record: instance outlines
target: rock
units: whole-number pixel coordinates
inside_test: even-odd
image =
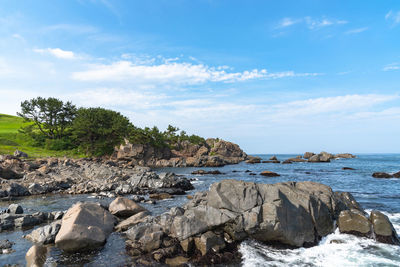
[[[56,236],[58,233],[61,227],[61,221],[57,221],[45,226],[37,228],[38,229],[33,230],[30,234],[26,235],[26,238],[35,243],[44,244],[50,244],[54,243]]]
[[[29,185],[28,190],[31,195],[35,195],[42,194],[46,193],[46,189],[42,186],[41,185],[36,183],[31,183],[33,184]]]
[[[387,173],[381,172],[376,172],[372,174],[372,177],[377,178],[393,178],[393,175]]]
[[[25,258],[27,263],[26,264],[27,267],[43,267],[47,257],[47,248],[41,245],[33,245],[28,251],[26,254]]]
[[[0,240],[0,250],[4,249],[8,249],[12,248],[12,247],[14,243],[9,241],[10,240]]]
[[[143,222],[146,222],[150,214],[148,211],[142,211],[122,221],[115,227],[116,231],[125,231],[129,229],[131,227]]]
[[[264,171],[260,173],[260,175],[268,177],[275,177],[280,176],[280,175],[274,172],[268,171]]]
[[[356,170],[354,168],[348,167],[343,167],[342,170]]]
[[[66,251],[77,251],[96,248],[104,244],[108,236],[113,230],[115,221],[113,216],[106,210],[96,203],[84,202],[86,203],[77,203],[70,208],[63,217],[61,227],[56,237],[55,242],[56,246]]]
[[[10,204],[7,210],[7,213],[16,214],[23,214],[23,208],[18,204]]]
[[[187,258],[182,256],[178,256],[173,258],[168,258],[165,260],[165,264],[169,265],[167,266],[173,266],[171,267],[178,266],[184,266],[189,262],[189,258]]]
[[[259,157],[250,157],[249,155],[250,159],[246,160],[246,163],[251,164],[261,163],[261,158]]]
[[[188,253],[186,254],[190,254],[194,251],[195,245],[194,239],[191,237],[181,241],[180,244],[184,252]]]
[[[167,193],[153,193],[155,194],[150,194],[149,197],[150,198],[158,200],[161,200],[174,198],[173,196]]]
[[[196,238],[195,237],[195,242],[196,248],[200,251],[203,256],[207,254],[210,250],[213,250],[214,252],[218,252],[226,247],[224,239],[220,236],[217,235],[211,231],[209,231]]]
[[[14,153],[14,156],[18,158],[24,157],[25,158],[29,157],[28,156],[28,154],[17,149]]]
[[[315,153],[311,152],[305,152],[303,156],[304,159],[308,159],[315,155]]]
[[[277,157],[275,156],[273,156],[268,159],[272,161],[277,161]]]
[[[7,190],[6,189],[8,196],[25,196],[30,195],[29,191],[24,187],[16,183],[11,183],[13,184],[10,184]]]
[[[9,168],[4,168],[0,166],[0,178],[6,179],[7,180],[18,179],[22,178],[22,175],[14,171]]]
[[[262,161],[262,163],[277,163],[277,164],[281,162],[278,160],[265,160],[267,161]]]
[[[209,171],[201,170],[196,170],[198,171],[193,171],[192,174],[197,175],[204,175],[208,174],[217,175],[224,174],[218,170]]]
[[[372,232],[372,225],[369,219],[365,215],[364,213],[360,211],[355,209],[350,209],[352,210],[347,210],[341,211],[338,220],[338,226],[341,233],[353,234],[353,235],[365,237],[370,237]]]
[[[325,152],[322,152],[322,153],[314,155],[308,158],[308,162],[330,162],[330,160],[333,156],[332,155]]]
[[[146,209],[129,199],[121,197],[117,198],[109,204],[109,211],[114,215],[120,217],[129,217],[143,211],[146,211]]]
[[[28,215],[24,215],[23,217],[17,218],[14,220],[14,224],[16,228],[22,228],[31,227],[37,225],[38,225],[44,222],[45,218],[43,213],[34,213],[36,214]]]
[[[307,160],[300,158],[296,157],[298,158],[290,158],[284,161],[284,163],[300,162],[306,162]]]
[[[157,224],[151,223],[141,223],[131,228],[126,232],[127,237],[131,240],[141,245],[140,249],[146,252],[150,252],[157,249],[161,247],[163,239],[164,233],[161,226]]]
[[[392,224],[387,216],[380,212],[375,210],[372,210],[370,216],[370,220],[371,220],[375,236],[375,239],[379,242],[390,244],[400,245],[400,241],[396,232]]]
[[[345,158],[347,159],[352,158],[356,158],[356,156],[349,153],[339,153],[341,154],[337,154],[333,157],[338,158]]]
[[[393,174],[393,177],[396,178],[400,178],[400,171],[398,172]]]
[[[354,209],[364,212],[360,205],[359,204],[350,193],[346,192],[335,192],[336,204],[337,206],[341,206],[340,210],[341,209]]]

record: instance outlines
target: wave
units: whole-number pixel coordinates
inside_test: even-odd
[[[319,266],[324,267],[355,266],[400,266],[400,247],[376,242],[373,240],[340,233],[337,228],[335,232],[323,238],[318,245],[310,248],[286,249],[278,249],[250,240],[243,242],[240,247],[240,251],[242,254],[243,266],[247,267],[276,266]],[[400,213],[385,213],[392,221],[396,230],[400,229]]]

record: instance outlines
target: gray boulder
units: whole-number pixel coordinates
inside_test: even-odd
[[[370,217],[373,227],[375,239],[379,242],[391,244],[400,245],[400,241],[396,232],[396,231],[393,226],[388,217],[382,213],[378,211],[374,210],[375,211],[371,211]]]
[[[22,214],[23,212],[23,208],[18,204],[10,204],[7,210],[7,213],[16,214]]]
[[[364,213],[360,211],[355,209],[347,210],[341,212],[338,219],[338,226],[341,233],[353,234],[353,235],[365,237],[371,237],[372,233],[372,225],[370,221]]]
[[[28,239],[35,243],[44,244],[50,244],[54,243],[57,234],[61,227],[61,221],[56,221],[48,225],[41,227],[38,228],[34,230],[29,234],[24,237]]]

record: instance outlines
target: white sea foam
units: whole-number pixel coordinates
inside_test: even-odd
[[[243,256],[243,266],[247,267],[260,266],[317,266],[330,267],[353,266],[400,266],[400,247],[386,244],[378,243],[373,240],[339,233],[338,228],[334,233],[327,236],[320,241],[319,245],[309,248],[287,249],[280,250],[252,241],[247,241],[242,243],[240,250]],[[400,214],[395,215],[400,217]],[[400,226],[397,223],[396,227]]]

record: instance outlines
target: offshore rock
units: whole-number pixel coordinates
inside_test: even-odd
[[[364,237],[371,237],[372,231],[372,225],[370,221],[364,213],[360,211],[355,209],[347,210],[341,212],[338,219],[338,226],[341,233],[346,233]]]
[[[393,226],[388,217],[382,213],[378,211],[374,210],[375,211],[371,211],[370,218],[371,221],[373,226],[374,231],[375,239],[379,242],[390,244],[400,245],[400,241],[396,232],[396,231]]]

